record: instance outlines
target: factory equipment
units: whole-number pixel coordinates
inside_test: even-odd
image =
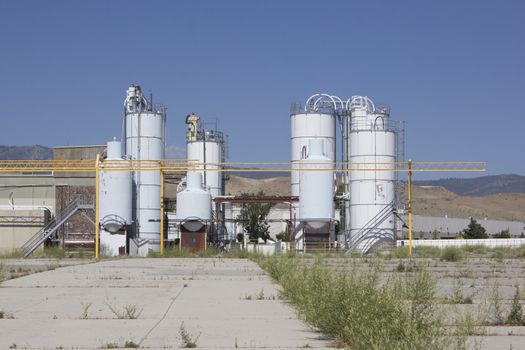
[[[291,110],[291,161],[292,165],[291,180],[291,196],[300,196],[300,164],[303,154],[309,154],[309,141],[318,139],[322,146],[324,156],[331,163],[335,163],[336,127],[337,112],[343,102],[337,97],[325,94],[315,94],[309,98],[304,105],[298,104],[293,104]],[[295,227],[295,236],[298,243],[297,247],[301,248],[302,233],[299,227]],[[293,211],[292,215],[296,224],[299,217],[299,204],[295,203],[293,206]],[[333,197],[333,186],[330,192]],[[335,177],[334,172],[329,175]]]
[[[164,159],[165,143],[165,127],[166,113],[165,108],[155,108],[152,102],[152,97],[146,98],[138,85],[131,85],[127,91],[127,96],[124,102],[125,111],[124,116],[125,144],[125,157],[131,161],[140,161],[142,166],[156,166],[160,160]],[[160,185],[161,177],[159,172],[153,171],[138,171],[133,173],[133,224],[134,238],[148,241],[148,248],[156,251],[160,251]]]
[[[191,171],[187,173],[186,182],[186,188],[180,190],[177,194],[177,202],[176,209],[177,221],[180,225],[179,229],[180,235],[180,246],[195,251],[200,251],[205,249],[207,236],[207,230],[210,226],[212,218],[212,195],[202,187],[202,176],[200,172]]]
[[[224,134],[217,130],[206,130],[200,122],[200,117],[194,114],[191,114],[186,117],[186,124],[188,125],[187,140],[187,158],[189,162],[194,164],[197,170],[202,169],[199,173],[202,175],[202,180],[205,188],[209,190],[213,198],[224,195],[224,174],[219,170],[223,168],[222,164],[225,160],[226,156],[226,142]]]
[[[323,139],[310,139],[308,143],[308,147],[304,146],[302,152],[302,158],[300,164],[301,170],[299,180],[299,209],[300,233],[296,238],[296,248],[305,250],[312,248],[319,248],[326,249],[330,247],[330,242],[334,240],[334,192],[335,188],[334,179],[334,174],[332,170],[334,165],[332,159],[326,155],[325,147],[325,143]]]
[[[127,252],[127,235],[132,223],[132,180],[131,173],[126,171],[111,171],[111,168],[129,166],[129,161],[122,159],[121,142],[114,140],[107,143],[106,157],[102,162],[99,169],[99,202],[98,209],[99,213],[100,237],[100,244],[105,254],[113,256],[118,255],[125,255]]]
[[[396,161],[402,161],[402,142],[404,130],[403,123],[390,120],[388,108],[377,108],[369,97],[353,96],[347,100],[345,108],[346,112],[342,119],[343,143],[343,156],[346,167],[344,174],[345,194],[345,234],[349,250],[366,253],[376,245],[383,242],[393,244],[395,239],[397,198],[396,193],[397,172],[394,171]]]

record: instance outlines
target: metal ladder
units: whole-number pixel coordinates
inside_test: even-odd
[[[385,233],[378,232],[374,232],[375,229],[385,221],[392,215],[395,215],[396,211],[393,205],[393,201],[387,205],[380,211],[360,230],[353,237],[349,237],[347,240],[348,247],[346,253],[352,253],[360,243],[362,243],[365,239],[371,241],[371,238],[384,238]],[[363,253],[367,253],[371,246],[372,242],[368,242],[363,249]]]
[[[79,210],[94,209],[94,205],[82,203],[78,197],[68,205],[63,211],[58,214],[45,226],[41,229],[24,244],[21,249],[21,253],[24,258],[28,257],[30,255],[65,223],[72,216]]]

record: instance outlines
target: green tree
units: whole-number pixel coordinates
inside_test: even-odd
[[[255,202],[251,203],[244,203],[239,214],[235,221],[241,224],[244,230],[249,236],[250,240],[256,240],[260,238],[265,241],[270,238],[269,231],[269,226],[267,217],[273,205],[269,203],[259,203]],[[261,191],[256,194],[248,194],[244,193],[240,195],[243,197],[250,197],[255,198],[260,196],[264,196],[264,192]]]
[[[511,238],[510,231],[510,229],[504,229],[499,233],[494,235],[495,238]]]
[[[463,229],[462,234],[463,238],[468,239],[484,239],[488,238],[488,236],[484,227],[480,224],[473,218],[471,218],[468,226],[464,231]]]

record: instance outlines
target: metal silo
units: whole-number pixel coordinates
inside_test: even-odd
[[[186,124],[188,125],[187,142],[187,158],[189,162],[194,163],[197,169],[203,170],[198,172],[201,174],[203,183],[206,189],[211,193],[212,197],[222,196],[224,193],[224,177],[223,172],[218,171],[223,168],[222,163],[225,161],[226,155],[225,149],[226,145],[224,134],[217,130],[206,130],[200,122],[200,117],[194,114],[191,114],[186,117]]]
[[[127,159],[141,161],[142,165],[156,166],[160,160],[164,159],[165,141],[165,124],[166,114],[164,108],[156,109],[153,105],[152,100],[145,97],[138,85],[132,85],[127,91],[127,96],[124,103],[125,111],[124,121],[125,139],[125,154]],[[135,237],[149,241],[149,249],[160,251],[160,172],[154,171],[135,171],[133,175],[133,208]]]
[[[125,255],[127,243],[126,237],[132,222],[132,179],[130,171],[116,171],[111,169],[117,167],[128,166],[129,161],[122,159],[121,142],[113,140],[107,143],[107,155],[100,165],[99,182],[99,203],[98,207],[99,213],[100,237],[100,242],[102,249],[105,254],[114,256],[119,255]]]
[[[301,177],[299,172],[301,160],[309,153],[309,144],[311,140],[319,140],[323,150],[323,155],[327,158],[329,162],[334,163],[336,158],[336,125],[337,111],[341,108],[342,102],[338,97],[325,94],[315,94],[309,98],[304,105],[300,104],[293,104],[291,110],[291,165],[292,169],[291,176],[291,196],[300,196],[300,179]],[[292,214],[295,219],[295,236],[297,243],[297,247],[301,250],[303,235],[300,225],[296,225],[299,218],[298,204],[294,204]],[[333,184],[334,173],[331,173]],[[330,194],[333,196],[333,186]]]
[[[335,188],[333,166],[334,168],[333,160],[327,156],[324,148],[325,144],[322,139],[311,139],[308,143],[308,147],[303,154],[300,164],[301,170],[299,180],[299,217],[301,232],[296,245],[297,249],[306,249],[306,247],[329,248],[330,242],[334,239],[333,235],[334,205],[334,192]]]
[[[345,232],[350,250],[366,253],[378,243],[393,243],[395,239],[396,221],[395,211],[397,207],[396,188],[397,174],[394,170],[395,162],[399,161],[399,139],[403,134],[403,124],[390,120],[388,108],[376,108],[373,102],[367,97],[353,96],[347,101],[346,108],[347,114],[343,119],[343,152],[350,171],[345,173],[345,181],[347,197],[345,208]]]
[[[202,177],[201,172],[187,172],[186,183],[186,188],[177,193],[176,216],[179,224],[180,240],[181,247],[187,248],[193,251],[205,250],[207,229],[211,223],[212,215],[212,195],[202,187]]]

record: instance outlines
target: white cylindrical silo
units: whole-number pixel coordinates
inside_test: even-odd
[[[206,189],[210,191],[213,198],[224,194],[223,183],[223,172],[217,171],[223,167],[222,163],[224,160],[224,153],[223,155],[224,142],[222,138],[215,137],[213,133],[206,132],[203,136],[194,141],[188,140],[187,147],[187,158],[190,163],[195,163],[197,169],[204,169],[198,173],[200,173]]]
[[[349,198],[347,202],[345,226],[351,249],[359,252],[366,253],[378,243],[383,242],[393,243],[395,239],[395,217],[393,213],[396,207],[395,188],[396,175],[394,171],[396,159],[396,135],[397,129],[394,123],[389,120],[389,115],[386,109],[376,109],[372,102],[366,97],[354,96],[348,105],[349,115],[345,118],[347,134],[344,138],[347,149],[347,159],[351,170],[347,174],[347,191]]]
[[[311,139],[308,144],[308,150],[300,164],[302,171],[300,172],[299,199],[299,217],[301,222],[307,222],[311,227],[318,228],[334,219],[334,178],[332,170],[333,166],[332,159],[325,154],[323,139]]]
[[[210,222],[212,218],[212,195],[202,187],[202,176],[200,172],[192,172],[187,172],[186,184],[186,188],[183,190],[177,193],[176,215],[178,220],[184,228],[190,231],[197,231]]]
[[[296,113],[292,112],[291,117],[291,155],[292,169],[300,169],[297,163],[301,161],[301,156],[304,152],[308,152],[308,145],[310,140],[319,140],[322,142],[325,155],[331,162],[335,162],[335,148],[336,118],[335,114],[310,112],[301,111]],[[299,186],[300,178],[299,171],[291,171],[291,196],[299,196],[300,192]]]
[[[141,166],[157,166],[159,161],[164,159],[165,143],[165,123],[166,115],[164,109],[155,109],[150,100],[145,98],[139,86],[132,85],[128,90],[125,102],[125,154],[127,159],[141,161]],[[135,171],[133,175],[133,186],[134,220],[135,236],[149,241],[149,249],[160,251],[160,171]]]
[[[129,165],[127,160],[122,160],[121,149],[121,141],[113,141],[107,142],[107,156],[100,166],[99,181],[99,203],[98,208],[99,214],[100,238],[101,250],[106,254],[114,256],[126,253],[126,236],[128,229],[132,223],[132,180],[131,173],[127,171],[112,171],[111,168],[120,167]]]

